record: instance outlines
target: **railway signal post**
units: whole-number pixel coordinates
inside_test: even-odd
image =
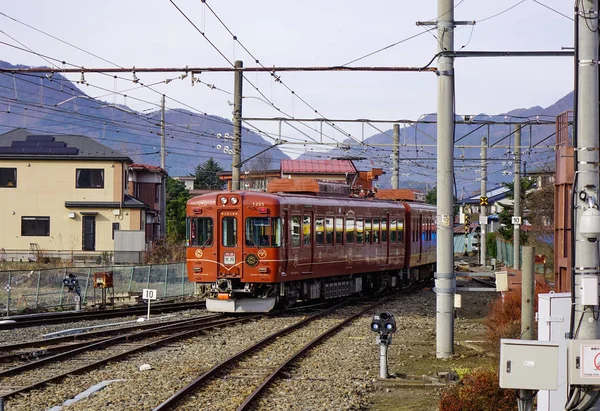
[[[371,330],[378,333],[376,339],[376,343],[379,344],[380,350],[380,379],[386,379],[390,377],[387,364],[387,354],[388,348],[392,341],[392,335],[396,330],[396,324],[394,316],[388,312],[384,312],[374,316],[371,325]]]
[[[143,289],[142,298],[148,302],[147,320],[151,319],[150,318],[151,300],[156,300],[157,298],[157,290],[155,289]]]

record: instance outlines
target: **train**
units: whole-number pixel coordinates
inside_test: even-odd
[[[386,287],[397,287],[412,281],[432,278],[435,270],[436,248],[436,210],[434,206],[415,201],[405,190],[354,191],[347,185],[323,182],[307,178],[272,180],[265,191],[219,191],[196,196],[188,200],[186,207],[186,254],[188,279],[205,290],[207,311],[237,313],[267,312],[278,306],[292,305],[299,301],[319,300],[374,293]]]

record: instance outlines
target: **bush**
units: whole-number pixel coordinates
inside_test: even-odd
[[[466,375],[461,382],[455,384],[441,395],[439,411],[512,411],[517,409],[517,399],[515,390],[505,390],[500,388],[498,375],[496,371],[488,369],[476,369]]]
[[[180,241],[171,237],[155,239],[150,250],[145,257],[145,263],[150,264],[161,264],[181,262],[186,262],[186,253],[185,255],[186,248],[184,244]]]

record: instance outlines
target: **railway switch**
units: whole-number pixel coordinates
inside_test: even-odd
[[[386,312],[374,315],[371,324],[371,331],[379,333],[376,338],[376,342],[380,347],[380,378],[385,379],[394,376],[389,374],[388,375],[387,356],[388,348],[392,341],[392,335],[397,329],[396,323],[393,314]]]

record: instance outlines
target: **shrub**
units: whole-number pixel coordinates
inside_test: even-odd
[[[164,237],[155,240],[150,251],[146,254],[145,263],[156,264],[161,264],[179,262],[185,261],[186,257],[185,253],[186,247],[182,242],[172,237]]]
[[[459,383],[453,385],[441,395],[439,411],[512,411],[517,409],[517,399],[515,390],[505,390],[500,388],[498,375],[494,370],[486,369],[476,369],[467,374]]]

